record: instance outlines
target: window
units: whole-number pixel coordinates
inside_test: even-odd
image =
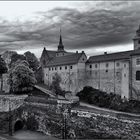
[[[65,66],[65,69],[67,69],[67,66]]]
[[[60,71],[62,68],[63,67],[60,67]]]
[[[119,77],[121,73],[120,72],[116,72],[116,76]]]
[[[83,57],[83,62],[85,60]]]
[[[124,64],[124,67],[126,67],[126,64]]]
[[[97,64],[95,64],[95,68],[97,68]]]
[[[92,68],[92,65],[89,65],[90,68]]]
[[[136,61],[136,65],[140,65],[140,58],[137,58]]]
[[[140,44],[140,40],[138,40],[138,44]]]
[[[49,68],[49,72],[51,69],[52,68]]]
[[[72,66],[70,66],[70,69],[72,69]]]
[[[95,76],[97,76],[97,71],[95,71]]]
[[[53,68],[52,66],[52,70],[53,72]]]
[[[56,70],[57,70],[56,66],[55,69]]]
[[[126,74],[124,74],[124,77],[126,77]]]
[[[106,70],[106,74],[108,71],[109,70]]]
[[[116,66],[119,67],[120,65],[119,61],[118,63],[117,61]]]
[[[140,71],[136,71],[136,80],[140,81]]]
[[[110,64],[106,63],[106,67],[110,66],[108,65]]]

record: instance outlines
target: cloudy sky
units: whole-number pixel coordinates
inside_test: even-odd
[[[105,51],[110,52],[122,51],[129,50],[133,49],[133,44],[132,40],[135,35],[135,32],[138,27],[140,23],[140,1],[51,1],[0,1],[0,52],[7,50],[14,50],[20,53],[23,53],[28,50],[35,53],[39,58],[44,45],[48,49],[56,50],[58,45],[59,37],[59,31],[61,26],[62,31],[63,41],[66,51],[80,51],[84,50],[88,56],[97,54],[105,52]]]

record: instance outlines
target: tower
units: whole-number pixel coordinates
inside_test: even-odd
[[[140,49],[140,24],[139,27],[136,31],[136,34],[133,40],[134,42],[134,49],[137,50],[135,49]]]
[[[61,28],[60,31],[60,38],[58,47],[58,51],[64,51],[64,46],[62,41],[61,32]]]

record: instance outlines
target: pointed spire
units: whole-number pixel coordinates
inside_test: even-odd
[[[61,31],[61,27],[60,30],[60,38],[58,47],[58,51],[64,51],[64,48],[62,40]]]
[[[61,31],[61,27],[60,30],[60,36],[59,45],[62,44],[60,45],[64,44],[62,42]]]

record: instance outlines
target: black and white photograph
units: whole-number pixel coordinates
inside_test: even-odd
[[[123,0],[117,1],[101,1],[97,0],[89,1],[84,0],[62,1],[46,1],[48,0],[40,1],[39,0],[33,1],[28,0],[22,1],[0,1],[0,140],[51,140],[68,139],[77,140],[81,139],[85,140],[112,139],[117,139],[140,140],[140,1]]]

